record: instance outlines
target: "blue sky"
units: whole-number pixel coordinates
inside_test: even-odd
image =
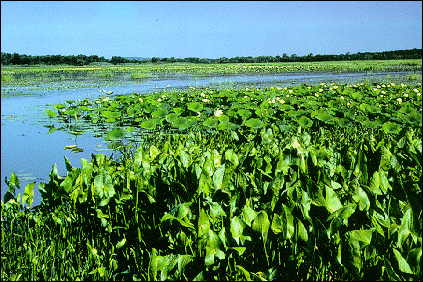
[[[422,48],[422,1],[416,1],[272,1],[268,2],[262,1],[197,1],[152,2],[142,1],[92,1],[1,1],[1,51],[33,55],[59,54],[64,55],[98,55],[108,58],[112,56],[165,57],[191,57],[214,58],[223,57],[295,54],[299,55],[314,54],[334,54]]]

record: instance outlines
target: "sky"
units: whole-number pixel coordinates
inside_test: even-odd
[[[283,54],[303,56],[309,54],[336,54],[383,51],[422,48],[422,1],[243,1],[151,1],[1,1],[1,52],[33,55],[75,55],[82,54],[87,55],[135,57],[190,57],[211,58],[245,56],[274,56]]]

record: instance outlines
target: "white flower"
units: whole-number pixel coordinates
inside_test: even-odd
[[[160,102],[163,100],[160,98],[158,98],[157,101]]]
[[[323,92],[323,89],[321,88],[320,87],[319,92]]]
[[[202,102],[206,103],[210,102],[210,100],[206,98],[205,98],[201,100],[203,101]]]
[[[401,87],[405,87],[406,85],[403,83],[401,83]]]
[[[333,85],[333,89],[337,89],[339,87],[335,85],[334,87]]]
[[[285,100],[284,100],[279,97],[276,98],[276,99],[280,104],[284,104],[285,102]]]
[[[419,93],[419,90],[415,88],[412,90],[416,93]]]
[[[382,94],[386,94],[386,92],[382,90],[381,93]]]
[[[223,111],[219,109],[218,109],[214,112],[214,116],[218,117],[222,115],[223,113]]]
[[[317,93],[313,94],[317,97],[319,97],[319,94]]]
[[[143,101],[143,99],[142,98],[137,99],[140,100],[138,101],[142,103]]]
[[[402,99],[400,98],[398,98],[396,99],[398,103],[402,103]]]
[[[407,97],[409,96],[408,93],[403,93],[405,94],[402,96]]]
[[[203,91],[202,93],[200,93],[201,98],[202,97],[206,97],[206,95]]]
[[[381,86],[379,85],[377,85],[377,88],[381,88]]]
[[[341,98],[343,101],[344,97],[345,96],[340,96],[340,100]]]

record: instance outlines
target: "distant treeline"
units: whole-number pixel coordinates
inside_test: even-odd
[[[94,55],[90,56],[82,55],[72,56],[53,55],[37,56],[23,55],[15,53],[1,53],[1,65],[38,65],[38,64],[53,65],[63,64],[80,66],[95,63],[109,63],[113,64],[134,63],[168,63],[179,62],[202,63],[206,64],[215,63],[255,63],[278,62],[302,62],[325,61],[338,61],[361,60],[381,60],[404,59],[422,59],[422,49],[409,49],[407,50],[401,50],[378,52],[369,52],[349,54],[349,53],[337,55],[314,55],[311,53],[305,56],[298,56],[295,54],[290,55],[284,54],[280,56],[234,57],[230,58],[222,57],[217,59],[199,58],[195,57],[179,58],[170,57],[166,58],[153,57],[150,59],[137,60],[139,59],[130,59],[118,56],[114,56],[110,59]]]

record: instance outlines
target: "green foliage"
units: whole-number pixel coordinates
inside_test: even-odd
[[[1,279],[54,280],[389,280],[421,280],[421,241],[422,225],[421,184],[422,170],[421,121],[411,121],[407,115],[421,115],[421,89],[415,91],[409,86],[384,86],[387,95],[382,98],[376,85],[332,85],[301,86],[287,89],[239,90],[201,90],[157,93],[146,96],[134,94],[93,101],[85,100],[56,107],[57,119],[63,122],[76,115],[87,124],[102,125],[109,124],[122,130],[111,134],[120,139],[128,126],[146,138],[117,158],[94,153],[90,160],[81,159],[81,167],[74,167],[65,159],[67,174],[60,177],[54,165],[47,183],[38,184],[43,201],[36,208],[31,206],[34,185],[27,186],[23,195],[14,196],[20,182],[14,173],[6,181],[9,189],[2,204],[2,258]],[[110,121],[110,113],[115,112],[126,119]],[[154,127],[142,128],[146,121],[157,121]],[[401,131],[393,130],[389,122],[399,124]],[[403,103],[395,102],[401,96]],[[206,98],[211,102],[199,102]]]

